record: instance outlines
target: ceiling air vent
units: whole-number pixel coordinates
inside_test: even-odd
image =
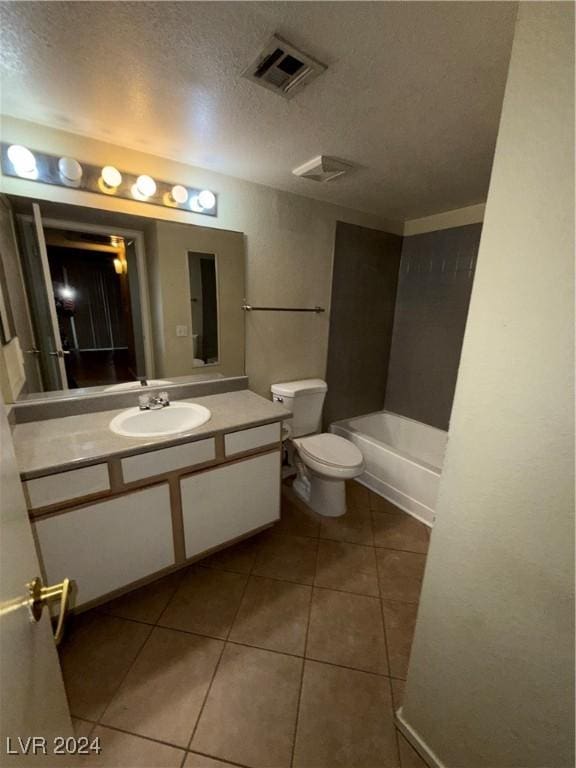
[[[324,71],[327,67],[301,51],[275,34],[255,61],[243,72],[243,76],[277,93],[287,99],[291,98],[301,89]]]
[[[291,172],[295,175],[315,181],[320,182],[327,182],[345,174],[354,168],[353,165],[337,158],[328,156],[320,156],[316,157],[296,168]]]

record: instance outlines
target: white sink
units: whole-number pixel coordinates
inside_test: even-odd
[[[120,391],[141,390],[145,391],[146,387],[142,387],[142,384],[138,381],[131,381],[113,385],[106,387],[104,391]],[[174,382],[167,380],[158,380],[152,379],[148,381],[148,386],[153,387],[169,385]]]
[[[144,437],[159,437],[180,434],[194,429],[207,422],[211,417],[210,410],[198,404],[182,402],[175,402],[166,407],[153,410],[141,410],[137,407],[127,409],[112,419],[109,426],[112,431],[122,436],[143,438]]]

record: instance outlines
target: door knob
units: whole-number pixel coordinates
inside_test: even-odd
[[[30,599],[29,605],[32,618],[36,623],[40,620],[44,606],[55,600],[60,600],[60,609],[56,628],[54,634],[54,639],[57,646],[60,643],[64,634],[64,624],[69,605],[71,584],[70,579],[66,578],[60,583],[49,587],[44,587],[40,577],[36,577],[27,585]]]

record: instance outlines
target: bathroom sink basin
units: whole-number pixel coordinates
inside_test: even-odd
[[[131,381],[117,384],[106,387],[104,391],[109,392],[120,391],[141,390],[145,391],[145,389],[139,381]],[[149,387],[165,386],[173,383],[172,381],[166,380],[159,380],[151,379],[147,381]]]
[[[176,435],[190,431],[207,422],[211,416],[211,411],[203,406],[192,403],[176,402],[168,406],[153,410],[141,410],[137,407],[127,409],[112,419],[109,426],[112,431],[122,436],[143,438]]]

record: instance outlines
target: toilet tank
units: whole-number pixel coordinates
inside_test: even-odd
[[[316,433],[320,431],[322,410],[328,385],[321,379],[306,379],[295,381],[275,384],[271,386],[272,400],[282,402],[287,409],[291,411],[293,415],[290,421],[293,436],[297,437]]]

